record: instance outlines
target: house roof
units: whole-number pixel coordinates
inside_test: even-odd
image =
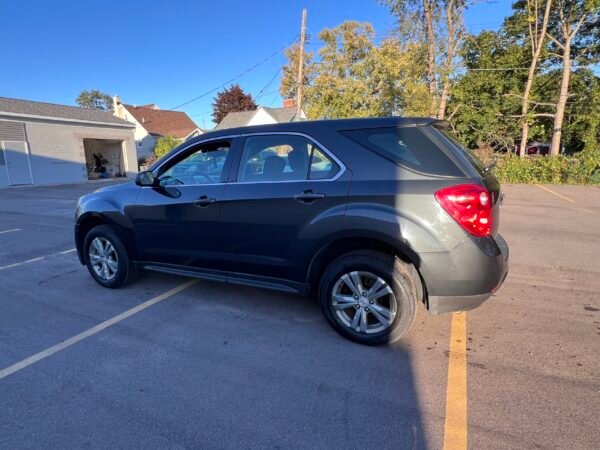
[[[162,136],[172,136],[176,138],[182,139],[186,137],[195,130],[199,128],[190,118],[185,112],[156,109],[156,105],[146,106],[137,106],[122,104],[127,110],[150,134]]]
[[[91,122],[109,124],[121,126],[133,126],[131,123],[117,117],[110,112],[103,111],[98,109],[91,109],[57,104],[10,98],[0,97],[0,114],[27,117],[47,117],[53,119],[82,122]]]
[[[215,128],[215,130],[240,127],[247,125],[256,112],[258,110],[251,110],[249,111],[231,112],[226,115],[223,119]]]
[[[252,111],[231,112],[214,128],[217,130],[247,126],[257,110],[250,110]],[[262,109],[266,112],[278,123],[292,122],[295,117],[296,107],[280,108],[268,108],[260,105],[258,109]]]
[[[294,107],[271,108],[263,107],[278,123],[292,122],[294,120],[296,113],[296,108]]]

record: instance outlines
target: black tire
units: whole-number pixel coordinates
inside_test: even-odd
[[[396,341],[406,334],[411,326],[416,314],[418,293],[420,281],[415,278],[419,276],[412,264],[403,261],[393,256],[380,252],[368,250],[357,250],[341,256],[328,266],[320,281],[319,288],[319,301],[323,312],[330,325],[341,335],[355,342],[368,345],[379,345]],[[381,331],[370,334],[363,332],[357,332],[347,325],[343,324],[336,314],[332,298],[334,288],[342,276],[355,271],[372,274],[384,280],[391,289],[394,295],[388,295],[385,301],[395,304],[395,317],[389,326]],[[369,305],[363,308],[368,309]],[[373,317],[368,319],[373,321]]]
[[[111,288],[119,288],[124,286],[135,280],[138,276],[138,269],[131,260],[121,239],[117,233],[111,226],[105,225],[100,225],[91,229],[87,234],[84,240],[83,251],[85,256],[85,260],[88,270],[96,282],[104,287]],[[100,238],[110,242],[116,252],[118,264],[118,268],[111,279],[103,279],[96,271],[92,265],[90,254],[90,247],[96,238]]]

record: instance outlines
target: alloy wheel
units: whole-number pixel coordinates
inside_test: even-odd
[[[106,281],[112,280],[117,274],[119,265],[117,252],[112,244],[108,239],[101,237],[96,237],[89,246],[89,256],[90,264],[97,276]]]
[[[355,332],[363,334],[372,334],[381,332],[388,328],[393,322],[397,313],[397,303],[393,291],[384,279],[372,273],[363,271],[354,271],[342,275],[336,282],[332,291],[331,300],[336,319],[339,323]]]

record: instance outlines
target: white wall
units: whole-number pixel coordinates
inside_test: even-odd
[[[133,129],[96,125],[79,125],[63,122],[39,121],[25,121],[28,144],[30,152],[30,161],[33,177],[33,184],[56,184],[82,182],[88,180],[83,139],[107,139],[123,141],[123,166],[130,178],[134,177],[137,172],[137,161]]]
[[[263,109],[259,107],[259,108],[248,123],[248,126],[254,125],[258,125],[271,124],[277,123],[270,114],[269,114]]]
[[[133,123],[135,125],[134,136],[136,143],[136,149],[137,159],[141,160],[145,159],[152,154],[157,140],[154,136],[150,135],[144,127],[137,121],[133,115],[131,115],[123,105],[119,103],[115,112],[116,116]]]

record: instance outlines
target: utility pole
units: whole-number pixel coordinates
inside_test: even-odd
[[[306,36],[306,22],[307,10],[303,8],[302,16],[302,20],[300,38],[299,56],[298,63],[297,89],[296,100],[296,110],[295,119],[296,121],[300,120],[301,111],[302,105],[302,92],[304,73],[303,75],[304,63],[304,51]]]

